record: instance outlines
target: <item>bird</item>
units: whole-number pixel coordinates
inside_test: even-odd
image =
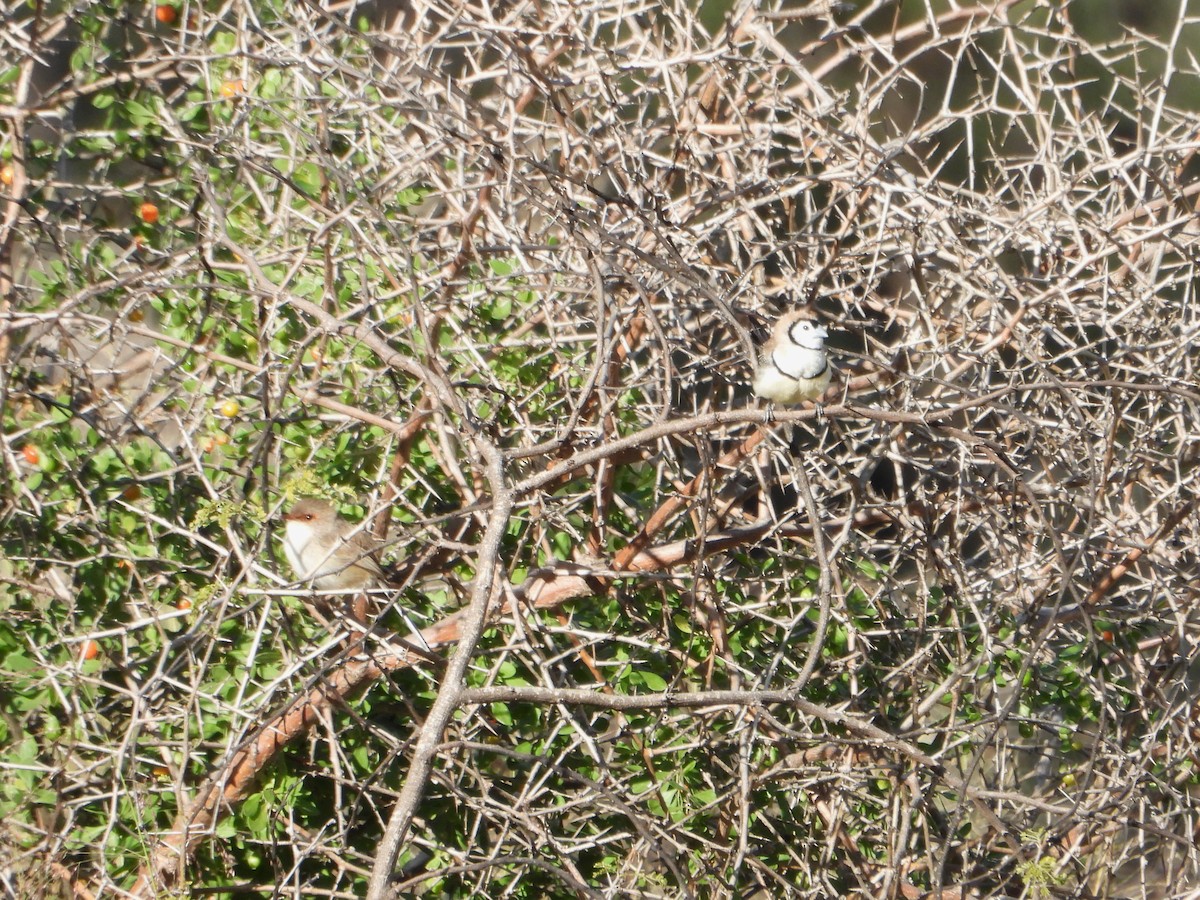
[[[806,400],[819,401],[832,380],[832,370],[824,349],[824,342],[828,335],[828,331],[805,310],[793,310],[780,317],[772,329],[771,336],[763,346],[757,367],[753,386],[756,395],[769,401],[787,404],[796,404]]]
[[[354,524],[340,516],[332,504],[316,498],[302,498],[282,517],[285,524],[284,549],[288,560],[299,581],[312,582],[316,589],[347,592],[364,590],[381,585],[386,585],[390,580],[378,562],[378,542]]]
[[[378,542],[353,523],[341,517],[331,503],[315,498],[302,498],[282,517],[285,524],[284,547],[287,558],[299,580],[312,583],[316,589],[356,594],[347,605],[347,612],[359,625],[367,626],[369,618],[365,591],[375,587],[397,586],[398,581],[394,573],[387,572],[378,561]],[[401,609],[400,614],[422,646],[393,633],[388,640],[405,651],[439,667],[445,667],[445,660],[435,654]]]

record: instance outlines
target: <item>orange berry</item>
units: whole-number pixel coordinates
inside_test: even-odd
[[[204,442],[202,446],[203,453],[208,453],[212,452],[216,445],[216,441],[213,437],[209,437]]]
[[[84,660],[90,660],[95,658],[99,655],[100,649],[99,645],[95,640],[89,639],[84,642],[81,646],[80,657]]]
[[[32,444],[27,444],[22,449],[22,453],[27,463],[35,466],[39,464],[40,460],[40,454],[38,448]]]
[[[228,444],[230,440],[229,435],[224,432],[218,432],[214,437],[215,443],[219,446],[223,446]]]
[[[245,92],[244,82],[240,79],[235,80],[228,80],[223,82],[220,88],[221,95],[227,99],[232,99]]]
[[[1114,633],[1110,630],[1105,629],[1100,632],[1100,637],[1103,642],[1109,643],[1113,642],[1114,638]]]
[[[187,611],[191,609],[192,605],[191,600],[185,597],[178,600],[176,604],[176,609],[180,611]]]
[[[121,493],[122,498],[128,502],[132,502],[140,499],[142,492],[140,486],[133,484],[125,487]]]
[[[0,168],[0,183],[7,187],[12,185],[15,179],[15,172],[13,167],[11,164],[7,164]]]
[[[178,12],[174,6],[167,4],[158,4],[155,9],[155,16],[158,22],[167,25],[173,24],[176,20],[178,16]]]
[[[159,209],[155,204],[148,202],[143,202],[139,209],[139,215],[144,222],[151,225],[157,223],[159,216]]]

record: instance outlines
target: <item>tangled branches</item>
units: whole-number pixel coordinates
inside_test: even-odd
[[[1196,76],[1186,6],[1140,33],[1099,35],[1059,7],[872,3],[742,6],[711,22],[686,4],[414,5],[393,11],[300,3],[153,8],[137,23],[106,9],[10,6],[18,64],[3,93],[8,165],[0,232],[5,480],[3,602],[5,876],[19,894],[63,879],[85,894],[116,887],[138,894],[245,883],[299,896],[403,892],[608,896],[1185,896],[1197,879],[1193,700],[1196,584],[1198,127],[1183,84]],[[372,519],[407,579],[367,633],[291,581],[274,538],[280,503],[317,491]],[[757,327],[799,304],[826,323],[838,375],[820,408],[763,412],[748,390]],[[391,638],[413,633],[450,658],[444,674],[426,670]]]

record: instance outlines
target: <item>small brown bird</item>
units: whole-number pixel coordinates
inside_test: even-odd
[[[754,381],[754,391],[759,397],[784,404],[795,404],[807,400],[820,400],[831,381],[832,371],[823,346],[829,332],[804,310],[794,310],[779,318],[773,327],[771,336],[763,346]]]
[[[285,524],[284,549],[289,563],[300,581],[311,582],[319,590],[358,591],[385,584],[389,581],[378,561],[379,543],[370,535],[339,515],[331,504],[320,499],[306,498],[298,501],[283,517]]]
[[[284,548],[288,561],[300,581],[310,582],[318,589],[357,594],[348,602],[346,613],[363,627],[370,622],[366,591],[374,587],[385,587],[393,584],[393,577],[381,567],[378,560],[379,542],[337,513],[333,505],[321,499],[306,498],[300,500],[282,517],[285,523]],[[400,614],[418,639],[416,643],[394,634],[387,637],[390,643],[440,668],[445,666],[445,661],[431,650],[401,609]]]

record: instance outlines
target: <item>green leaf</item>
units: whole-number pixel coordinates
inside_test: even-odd
[[[293,171],[291,176],[296,185],[308,195],[314,197],[319,195],[323,184],[322,170],[314,163],[303,163]]]
[[[157,115],[152,109],[134,100],[127,100],[124,104],[124,110],[134,127],[140,128],[144,128],[157,121]]]
[[[655,692],[662,692],[666,690],[668,682],[656,673],[649,671],[642,671],[638,673],[644,685],[651,690]]]
[[[233,32],[226,30],[215,32],[210,39],[210,52],[214,55],[226,55],[230,54],[235,50],[237,42],[237,37]]]

